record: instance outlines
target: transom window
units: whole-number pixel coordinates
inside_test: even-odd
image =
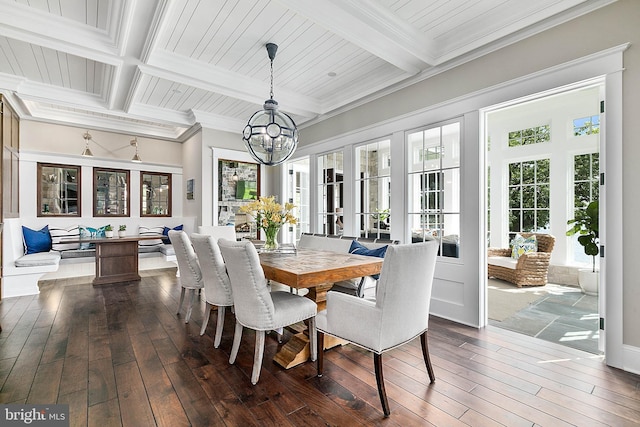
[[[548,231],[549,227],[550,209],[549,185],[550,181],[549,174],[550,159],[531,160],[533,161],[509,163],[509,229],[510,233]]]
[[[546,142],[550,141],[550,125],[544,125],[521,130],[509,132],[508,139],[508,143],[509,147],[529,145]]]
[[[573,120],[574,136],[581,136],[586,135],[599,134],[600,128],[600,118],[598,114],[593,116],[586,117],[575,119]]]
[[[408,153],[408,210],[411,239],[413,243],[436,239],[440,242],[440,256],[459,258],[460,211],[460,136],[461,122],[455,122],[422,129],[407,134]]]

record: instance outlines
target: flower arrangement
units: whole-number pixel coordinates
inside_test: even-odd
[[[297,221],[292,212],[295,207],[293,203],[287,203],[283,206],[275,201],[275,196],[268,197],[261,197],[241,207],[240,212],[249,214],[255,218],[257,227],[265,232],[266,238],[264,249],[276,249],[278,245],[275,238],[281,226],[287,223],[296,225]]]

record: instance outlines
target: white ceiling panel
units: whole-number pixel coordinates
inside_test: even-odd
[[[265,43],[272,42],[279,46],[274,63],[274,99],[301,126],[428,77],[430,69],[460,63],[518,40],[523,37],[603,6],[616,0],[195,0],[128,1],[124,0],[0,0],[0,90],[19,102],[18,113],[25,119],[49,120],[128,133],[183,140],[194,124],[239,133],[250,116],[269,98],[270,74]]]

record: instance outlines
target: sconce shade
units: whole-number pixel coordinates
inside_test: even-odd
[[[93,155],[89,147],[89,141],[92,140],[92,136],[90,135],[88,131],[83,134],[83,138],[85,139],[85,147],[81,155],[84,157],[93,157]]]
[[[130,141],[130,145],[135,146],[135,153],[131,161],[135,163],[141,163],[142,161],[138,153],[138,144],[137,137],[134,137],[134,139]]]
[[[271,63],[271,84],[270,99],[266,100],[261,111],[254,113],[249,120],[243,131],[243,140],[247,149],[252,157],[260,163],[270,166],[277,165],[287,160],[294,152],[298,143],[298,131],[294,121],[290,116],[278,110],[278,103],[273,98],[273,62],[278,46],[269,42],[266,46]]]

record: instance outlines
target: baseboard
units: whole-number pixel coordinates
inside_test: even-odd
[[[622,369],[629,372],[640,375],[640,348],[628,345],[623,345],[623,365]]]

